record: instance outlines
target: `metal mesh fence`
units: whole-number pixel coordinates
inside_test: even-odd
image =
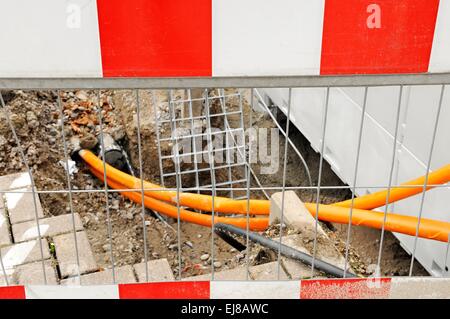
[[[108,253],[111,273],[110,283],[118,282],[116,250],[121,248],[114,246],[114,236],[113,202],[126,193],[137,194],[136,205],[140,206],[140,230],[135,232],[142,240],[142,260],[145,264],[145,281],[152,281],[157,270],[149,268],[148,260],[160,258],[152,255],[150,247],[156,245],[149,220],[152,210],[175,231],[176,239],[172,250],[176,251],[176,266],[172,268],[176,280],[185,279],[184,270],[188,265],[184,257],[185,235],[186,211],[210,217],[211,233],[202,240],[210,242],[205,273],[211,273],[211,281],[221,269],[215,259],[219,254],[216,241],[220,241],[215,225],[224,215],[215,202],[219,197],[243,201],[247,214],[232,214],[226,218],[245,218],[245,236],[239,239],[245,248],[241,252],[245,258],[239,265],[246,268],[246,280],[250,280],[249,269],[253,266],[250,258],[252,222],[257,217],[251,212],[251,199],[269,200],[275,192],[281,192],[281,215],[278,223],[267,227],[272,230],[272,239],[277,245],[273,259],[277,264],[275,280],[283,280],[282,248],[288,221],[285,217],[287,191],[303,192],[302,199],[315,207],[314,218],[314,235],[310,244],[310,277],[324,276],[316,271],[319,258],[320,224],[319,220],[323,193],[332,190],[350,190],[350,199],[344,250],[343,278],[352,275],[351,260],[352,232],[355,226],[351,222],[356,209],[354,203],[363,190],[377,191],[386,189],[385,204],[377,211],[382,214],[380,230],[374,276],[380,276],[389,212],[396,209],[389,201],[391,190],[421,188],[417,195],[418,205],[413,206],[417,220],[413,240],[407,276],[412,276],[420,237],[421,223],[429,188],[448,190],[448,184],[429,184],[437,142],[446,131],[439,128],[446,124],[440,122],[450,105],[444,102],[448,88],[443,84],[438,86],[437,106],[430,122],[432,127],[424,157],[423,183],[399,184],[396,175],[398,162],[401,127],[404,123],[404,93],[411,83],[400,81],[397,86],[396,108],[390,121],[392,127],[390,153],[381,155],[389,161],[387,184],[362,185],[358,178],[361,173],[361,151],[364,143],[369,143],[364,137],[367,120],[373,115],[368,110],[368,94],[378,86],[370,84],[362,88],[361,111],[356,120],[357,133],[351,142],[357,151],[351,154],[353,166],[351,177],[346,184],[332,185],[324,181],[322,174],[326,161],[329,122],[337,121],[330,109],[330,97],[337,88],[330,85],[322,87],[325,98],[319,120],[310,124],[320,128],[317,169],[313,169],[305,158],[305,152],[290,138],[293,130],[303,131],[301,125],[292,122],[295,106],[293,95],[298,88],[288,88],[286,104],[281,112],[269,102],[268,95],[260,89],[210,89],[170,88],[166,90],[146,89],[135,89],[132,95],[136,122],[137,150],[136,181],[133,187],[126,187],[125,183],[114,187],[109,184],[105,127],[105,114],[103,104],[104,90],[96,90],[96,100],[93,106],[103,170],[100,174],[104,182],[88,189],[73,188],[73,174],[70,170],[72,150],[65,128],[73,120],[66,116],[62,99],[63,91],[54,90],[58,112],[55,116],[59,125],[65,169],[64,187],[57,189],[41,189],[35,185],[35,175],[39,167],[29,165],[29,151],[22,146],[27,137],[18,134],[19,128],[7,103],[0,97],[3,124],[11,134],[11,141],[31,184],[27,189],[0,189],[3,198],[13,194],[31,194],[33,215],[35,238],[47,238],[45,216],[39,214],[39,196],[63,193],[70,209],[65,212],[70,215],[74,265],[69,277],[81,278],[83,256],[75,214],[74,202],[80,194],[96,194],[104,196],[107,238],[104,245]],[[275,150],[266,135],[263,146],[256,135],[260,134],[255,119],[259,116],[264,118],[282,139],[276,158],[280,169],[275,172],[279,182],[274,185],[267,185],[265,175],[261,173],[256,154],[262,148]],[[145,198],[152,192],[175,192],[176,197],[171,199],[176,215],[163,216],[165,210],[149,209]],[[146,159],[145,144],[151,144],[157,152],[158,161],[150,164],[159,171],[161,188],[151,187],[145,181],[144,163]],[[14,283],[15,256],[0,249],[1,271],[5,286]],[[211,210],[190,209],[181,203],[185,193],[211,196]],[[142,140],[143,108],[153,109],[155,141]],[[43,284],[49,284],[46,251],[53,248],[38,240]],[[288,174],[297,174],[289,166],[293,157],[298,169],[304,172],[302,185],[287,183]],[[441,276],[448,276],[448,255],[450,240],[440,246],[442,251]],[[22,242],[14,236],[11,214],[6,211],[5,224],[14,241],[10,244]],[[56,249],[57,282],[67,279],[58,267],[58,250]],[[441,200],[446,193],[438,191],[430,200]],[[144,93],[151,97],[148,101],[141,98]],[[4,153],[2,161],[9,161],[8,154]],[[445,217],[434,215],[437,219]]]

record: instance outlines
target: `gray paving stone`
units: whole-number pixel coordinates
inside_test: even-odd
[[[160,259],[148,261],[148,282],[174,281],[175,279],[171,268],[167,260],[168,259]],[[140,263],[133,266],[137,276],[139,282],[146,282],[146,274],[145,263]]]
[[[5,193],[6,206],[8,211],[10,222],[13,224],[33,220],[35,220],[35,210],[33,194],[31,193],[21,193]],[[41,204],[38,196],[36,193],[36,202],[37,208],[38,218],[43,218],[44,216]],[[32,188],[22,188],[15,191],[27,191]]]
[[[81,285],[98,285],[113,284],[112,269],[105,269],[105,270],[80,276],[81,281]],[[125,266],[115,268],[115,279],[116,283],[122,284],[129,283],[137,283],[134,273],[133,268],[130,264]],[[61,285],[80,285],[80,283],[77,276],[68,278],[61,281]]]
[[[42,267],[42,262],[38,262],[30,263],[16,267],[14,272],[13,277],[16,283],[22,285],[41,285],[45,284],[43,272]],[[55,270],[52,266],[52,261],[48,260],[44,262],[45,268],[45,273],[48,285],[57,285],[58,283]]]
[[[55,245],[56,256],[62,278],[73,276],[78,274],[77,267],[78,267],[77,260],[75,253],[76,252],[74,236],[72,232],[65,234],[53,237],[53,242]],[[78,246],[80,274],[83,274],[96,271],[98,268],[93,255],[90,244],[85,231],[76,232],[77,236],[77,242]]]
[[[253,280],[278,280],[278,269],[277,262],[272,262],[264,264],[250,267],[249,270],[250,275]],[[279,280],[287,280],[289,279],[280,264],[280,275]]]
[[[39,242],[36,238],[36,240],[29,241],[11,245],[1,248],[1,254],[3,263],[6,269],[11,269],[19,265],[20,265],[41,260],[41,252]],[[47,239],[42,239],[41,242],[42,242],[43,254],[44,259],[49,259],[50,256]]]
[[[22,172],[20,173],[12,174],[1,176],[0,177],[0,190],[11,190],[19,188],[31,187],[31,181],[27,172]]]
[[[9,223],[6,217],[6,215],[4,209],[0,208],[0,247],[7,246],[5,245],[9,245],[12,243],[11,238],[9,231]]]
[[[71,213],[63,215],[40,219],[39,222],[39,227],[42,237],[53,237],[61,234],[68,233],[73,231],[73,226]],[[16,242],[26,241],[32,239],[38,238],[37,226],[35,221],[28,221],[28,222],[13,224],[12,227],[13,236]],[[75,224],[76,230],[83,230],[83,226],[78,213],[75,213]]]
[[[221,281],[240,281],[247,280],[246,271],[246,267],[239,267],[232,269],[228,270],[218,271],[214,273],[214,280]],[[183,281],[208,281],[212,278],[211,274],[203,274],[205,275],[201,275],[184,278]],[[248,276],[249,280],[252,278]]]

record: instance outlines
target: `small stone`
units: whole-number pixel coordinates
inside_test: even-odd
[[[119,200],[113,200],[112,202],[111,209],[118,210],[119,208]]]
[[[6,138],[2,136],[0,136],[0,146],[3,146],[7,144],[8,142]]]
[[[80,139],[80,147],[84,149],[93,149],[97,145],[98,141],[96,137],[92,134],[89,134],[89,133],[85,135]]]
[[[169,249],[174,250],[178,249],[178,245],[176,244],[171,244],[170,246],[169,244]]]
[[[34,112],[33,111],[30,111],[26,112],[26,118],[27,122],[37,121],[37,118]]]
[[[188,247],[193,248],[193,243],[189,241],[185,242],[185,243]]]
[[[78,99],[83,100],[87,100],[88,98],[88,97],[85,91],[77,91],[75,95]]]
[[[197,238],[202,238],[202,236],[203,235],[199,234],[198,233]]]
[[[222,263],[218,261],[217,261],[213,263],[214,268],[220,268],[222,265]]]
[[[102,247],[105,252],[108,252],[110,249],[110,245],[108,244],[104,244]]]
[[[200,259],[203,261],[205,261],[209,259],[209,254],[204,254],[200,256]]]
[[[150,226],[151,222],[150,224],[150,221],[145,221],[145,226]]]
[[[152,255],[154,258],[159,258],[159,254],[157,252],[153,252]]]
[[[134,217],[134,215],[130,212],[129,211],[126,215],[126,217],[128,220],[132,220]]]
[[[123,139],[125,136],[125,132],[122,128],[118,127],[116,127],[111,129],[110,133],[114,140],[117,141]]]

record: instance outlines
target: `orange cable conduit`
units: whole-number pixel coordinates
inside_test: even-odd
[[[358,205],[385,205],[387,190],[356,198],[365,200],[355,203],[352,213],[352,224],[381,229],[385,213],[360,209]],[[150,191],[146,190],[144,198],[145,206],[166,214],[177,219],[177,208],[167,203],[161,202],[161,200],[176,204],[176,191]],[[447,242],[450,231],[450,223],[422,218],[418,236],[420,237]],[[351,205],[351,200],[329,205],[319,205],[319,212],[318,216],[320,220],[345,224],[348,223],[350,208],[343,205]],[[414,217],[388,213],[386,219],[385,229],[391,231],[415,236],[418,218]],[[118,170],[106,164],[108,183],[111,187],[118,189],[123,188],[140,188],[140,180]],[[247,200],[234,200],[222,197],[215,197],[215,212],[247,214]],[[212,197],[208,195],[203,195],[187,193],[180,193],[180,205],[202,210],[210,211],[212,207]],[[95,176],[103,181],[103,162],[90,151],[82,150],[79,155],[84,159]],[[180,219],[206,226],[211,226],[212,221],[211,216],[195,213],[180,208]],[[390,202],[405,198],[420,193],[424,187],[416,187],[412,188],[391,188]],[[270,201],[264,200],[250,200],[250,215],[265,215],[270,214]],[[428,184],[446,183],[450,178],[450,165],[447,165],[429,175]],[[242,228],[247,226],[247,218],[227,218],[216,216],[214,222],[229,223]],[[250,230],[264,230],[268,225],[268,218],[250,218]],[[120,192],[125,196],[140,204],[142,195],[136,192]],[[315,216],[317,205],[312,203],[304,203],[312,215]],[[401,185],[417,185],[424,182],[424,176]],[[158,185],[144,181],[144,188],[164,189]],[[125,177],[126,184],[121,184],[121,177]],[[256,214],[252,209],[256,209]],[[202,199],[197,201],[198,197]]]
[[[354,199],[354,208],[363,209],[372,209],[384,206],[386,205],[386,199],[388,194],[388,190],[383,190],[374,193],[355,198]],[[396,202],[396,201],[421,193],[423,190],[423,186],[418,187],[410,187],[406,188],[396,187],[391,188],[388,203]],[[450,181],[450,163],[428,174],[428,178],[427,185],[431,185],[444,184]],[[424,185],[425,181],[425,175],[402,184],[400,186],[417,185]],[[333,206],[350,207],[352,203],[351,199],[345,201],[334,203]],[[434,187],[427,187],[426,190],[433,188]]]
[[[247,200],[235,200],[223,197],[214,196],[214,211],[217,212],[233,214],[247,214]],[[179,197],[180,206],[185,206],[204,211],[211,211],[212,207],[212,196],[208,195],[187,193],[180,192]],[[125,186],[124,188],[137,189],[141,189],[141,180],[123,172],[107,164],[106,168],[108,180],[113,180]],[[176,204],[177,191],[160,191],[165,189],[158,185],[145,181],[144,182],[145,195],[164,201]],[[87,150],[80,150],[79,154],[88,165],[97,171],[103,173],[103,161],[91,152]],[[270,211],[270,202],[266,200],[250,200],[250,205],[249,210],[252,215],[269,215]],[[146,189],[156,189],[154,191]]]
[[[148,196],[144,196],[144,206],[176,219],[178,218],[178,208],[175,206]],[[210,215],[192,212],[180,207],[180,219],[184,221],[204,226],[212,227],[212,216]],[[247,225],[247,218],[238,218],[214,216],[214,223],[224,223],[233,225],[241,228],[246,229]],[[249,218],[249,229],[257,231],[264,231],[268,226],[268,217],[263,218]],[[129,191],[129,192],[124,191],[119,193],[138,204],[141,205],[142,203],[141,193]],[[127,187],[110,179],[107,179],[107,184],[114,189],[123,189]],[[90,167],[92,173],[103,182],[105,177],[99,172]]]
[[[448,243],[450,231],[450,223],[423,218],[421,218],[418,236],[422,238],[437,240]],[[385,230],[415,236],[418,222],[418,217],[401,215],[392,213],[387,213],[386,217]],[[384,212],[380,212],[353,208],[352,213],[352,225],[363,226],[379,229],[383,228]],[[349,218],[350,208],[330,205],[325,205],[319,204],[319,212],[318,217],[320,220],[343,224],[348,224]],[[305,203],[305,205],[312,215],[315,216],[317,207],[316,203]]]

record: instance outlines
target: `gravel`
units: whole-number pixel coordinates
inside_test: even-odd
[[[203,261],[205,261],[209,259],[210,255],[208,254],[204,254],[200,256],[200,259]]]

